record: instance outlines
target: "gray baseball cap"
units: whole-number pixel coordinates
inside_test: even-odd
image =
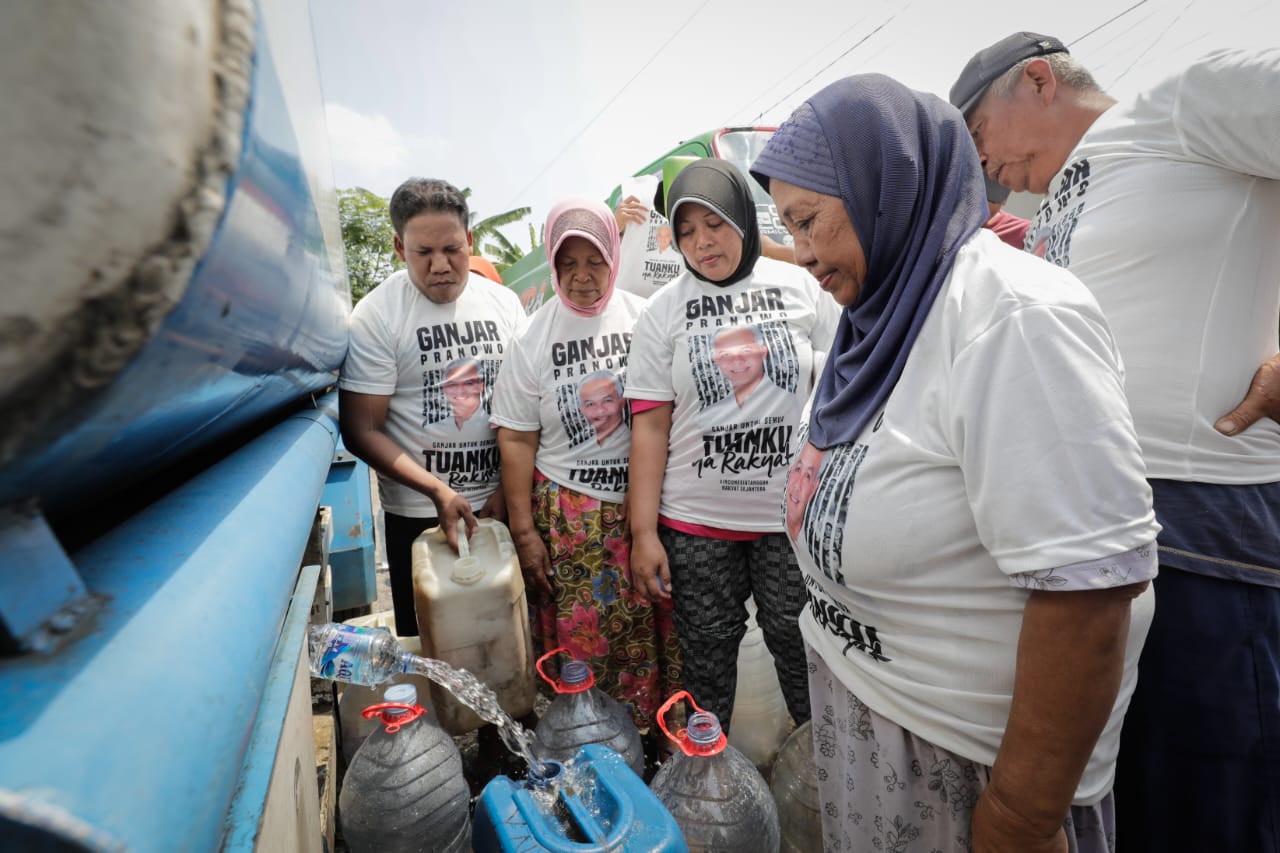
[[[1056,38],[1031,32],[1024,31],[1013,34],[976,53],[967,63],[950,91],[949,101],[965,115],[975,107],[992,82],[1014,66],[1026,59],[1061,52],[1068,52],[1064,44]]]

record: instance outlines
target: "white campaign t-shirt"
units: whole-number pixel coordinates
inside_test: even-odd
[[[479,509],[498,486],[499,471],[495,429],[488,422],[493,383],[510,343],[527,318],[515,293],[473,272],[457,301],[442,305],[431,302],[415,288],[404,269],[393,274],[366,295],[353,310],[349,351],[341,371],[339,388],[358,393],[391,396],[385,427],[391,439],[428,470],[468,500],[473,509]],[[430,517],[437,514],[430,498],[379,474],[380,497],[386,511],[412,517]]]
[[[615,290],[603,312],[595,317],[584,317],[569,310],[557,297],[546,303],[532,317],[528,327],[512,344],[494,390],[492,423],[517,431],[541,431],[535,462],[536,468],[557,484],[600,500],[621,502],[626,492],[630,442],[629,416],[623,392],[633,327],[645,300],[637,295]]]
[[[1004,244],[984,229],[964,246],[910,353],[903,372],[881,413],[854,442],[819,451],[804,445],[787,488],[786,505],[803,513],[798,532],[787,518],[810,600],[800,619],[803,633],[849,690],[879,713],[936,745],[986,765],[993,764],[1009,714],[1022,612],[1031,588],[1061,588],[1055,568],[1116,555],[1150,544],[1158,532],[1141,456],[1124,399],[1120,363],[1105,321],[1087,290],[1072,276]],[[1122,687],[1115,708],[1077,790],[1077,803],[1093,802],[1110,788],[1121,720],[1134,686],[1138,656],[1154,609],[1150,588],[1134,602]],[[1122,585],[1126,579],[1097,568],[1102,586]]]
[[[626,395],[635,400],[674,401],[668,460],[661,493],[660,514],[679,521],[741,531],[770,532],[779,531],[778,506],[802,406],[815,381],[815,358],[828,350],[839,315],[837,306],[804,268],[762,257],[749,277],[724,287],[701,281],[686,271],[649,300],[636,324]]]
[[[1280,307],[1280,49],[1260,52],[1215,52],[1133,100],[1110,107],[1089,129],[1054,180],[1027,234],[1027,249],[1072,272],[1091,289],[1113,330],[1127,371],[1126,389],[1151,478],[1243,485],[1280,481],[1280,424],[1265,417],[1237,437],[1218,434],[1212,424],[1242,401],[1258,366],[1276,352]]]

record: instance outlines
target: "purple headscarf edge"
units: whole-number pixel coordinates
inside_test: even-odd
[[[961,114],[940,98],[910,89],[882,74],[848,76],[822,89],[781,125],[753,165],[751,172],[764,182],[773,177],[829,195],[831,174],[866,255],[867,273],[857,300],[842,313],[830,355],[818,384],[810,417],[809,442],[822,449],[854,441],[884,404],[901,375],[910,350],[962,246],[988,218],[983,177],[976,149]]]

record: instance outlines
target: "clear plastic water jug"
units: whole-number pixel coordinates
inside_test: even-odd
[[[772,765],[780,747],[793,727],[781,690],[773,658],[765,643],[763,633],[756,621],[756,607],[753,599],[747,599],[748,614],[747,631],[741,642],[738,657],[738,675],[730,730],[728,736],[729,743],[749,758],[763,773]]]
[[[595,743],[582,747],[570,762],[545,761],[521,783],[501,775],[490,781],[476,801],[473,836],[474,853],[497,853],[503,851],[571,853],[686,853],[689,849],[673,817],[616,752]]]
[[[540,758],[567,761],[583,746],[589,743],[601,744],[617,752],[638,776],[644,776],[644,752],[641,737],[627,709],[594,685],[594,674],[586,662],[574,659],[562,663],[560,678],[556,679],[545,673],[544,664],[555,655],[569,653],[567,648],[558,648],[545,653],[536,663],[537,672],[558,694],[540,718],[535,731],[535,751]]]
[[[779,849],[779,829],[777,809],[768,787],[753,762],[728,743],[716,716],[699,708],[686,691],[680,691],[667,700],[659,711],[658,721],[663,731],[680,749],[660,767],[649,786],[674,817],[691,849],[711,853],[777,853]],[[672,735],[665,722],[666,712],[683,697],[695,710],[688,718],[687,727]]]
[[[428,712],[427,720],[436,721],[429,699],[432,682],[424,675],[413,673],[396,673],[376,688],[357,684],[340,683],[338,710],[342,761],[345,768],[367,736],[380,726],[380,720],[366,718],[362,713],[365,708],[381,701],[383,689],[391,684],[406,683],[414,685],[419,702]],[[422,655],[419,637],[399,637],[394,634],[394,611],[383,611],[346,620],[343,624],[355,627],[379,629],[391,633],[403,651],[413,655]]]
[[[815,765],[811,723],[807,721],[796,729],[784,742],[772,771],[770,786],[778,811],[782,853],[808,853],[823,849],[821,823],[820,800],[817,785],[817,769]]]
[[[412,545],[413,579],[416,612],[423,654],[468,671],[496,694],[499,706],[514,718],[531,712],[537,691],[524,583],[507,526],[493,519],[479,519],[476,533],[469,542],[460,525],[459,536],[460,554],[452,552],[441,529],[431,528],[416,539]],[[432,684],[432,704],[444,729],[455,736],[479,728],[484,721],[440,686]]]
[[[340,790],[338,818],[343,837],[352,853],[459,853],[470,848],[469,788],[462,774],[462,759],[452,738],[426,719],[412,684],[397,684],[385,690],[386,702],[366,709],[367,716],[378,716],[385,725],[368,736],[351,761]]]

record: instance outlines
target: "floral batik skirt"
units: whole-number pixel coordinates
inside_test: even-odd
[[[559,647],[565,647],[574,658],[590,663],[597,687],[627,707],[639,729],[645,732],[652,724],[658,708],[680,686],[681,658],[669,600],[649,604],[634,585],[629,566],[630,546],[619,503],[600,501],[541,478],[533,489],[533,519],[545,542],[553,572],[554,604],[535,608],[532,629],[537,654]]]
[[[970,824],[974,805],[989,782],[990,768],[937,747],[876,713],[845,688],[814,649],[806,644],[809,666],[814,747],[825,852],[856,853],[968,853],[972,848]],[[1072,806],[1064,823],[1069,853],[1108,853],[1114,850],[1114,800],[1110,793],[1092,806]]]

